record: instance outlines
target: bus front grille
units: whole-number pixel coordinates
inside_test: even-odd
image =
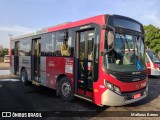
[[[119,80],[123,82],[134,82],[142,80],[145,80],[147,77],[147,71],[133,72],[122,72],[108,71],[108,73],[115,77]]]

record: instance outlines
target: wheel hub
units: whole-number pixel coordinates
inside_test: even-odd
[[[62,92],[65,97],[68,97],[70,95],[71,91],[71,87],[69,83],[68,82],[64,82],[62,85]]]

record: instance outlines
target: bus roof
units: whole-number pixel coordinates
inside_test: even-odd
[[[67,22],[52,26],[51,27],[43,28],[37,31],[27,34],[14,37],[12,37],[12,40],[15,40],[27,37],[31,37],[36,35],[40,35],[41,34],[50,32],[60,30],[67,29],[73,27],[79,26],[91,23],[96,23],[100,24],[105,23],[105,18],[104,16],[106,15],[100,15],[92,17],[77,21],[73,22]],[[103,19],[100,19],[101,18]]]
[[[52,26],[51,27],[43,28],[34,32],[28,34],[22,35],[16,37],[12,37],[12,40],[17,40],[23,38],[30,37],[38,35],[45,33],[47,33],[60,30],[71,28],[80,26],[84,25],[84,26],[90,23],[96,23],[100,25],[104,25],[105,23],[105,16],[109,16],[120,17],[127,19],[132,20],[140,24],[139,22],[131,18],[119,15],[114,15],[106,14],[102,14],[104,15],[100,15],[92,17],[77,21],[73,22],[67,22]]]

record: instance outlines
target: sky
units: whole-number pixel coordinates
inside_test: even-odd
[[[14,36],[22,35],[28,33],[33,32],[40,29],[62,23],[67,22],[75,21],[90,17],[99,15],[104,14],[115,14],[130,17],[137,20],[143,24],[143,25],[147,25],[152,24],[157,27],[160,27],[160,0],[0,0],[0,45],[8,49],[10,45],[9,34],[11,34]]]

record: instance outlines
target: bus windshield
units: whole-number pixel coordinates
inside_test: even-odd
[[[144,43],[141,37],[127,34],[122,34],[116,33],[115,36],[114,49],[104,56],[104,64],[105,68],[110,70],[122,72],[129,71],[137,71],[144,70],[145,68],[145,56]],[[106,49],[109,47],[107,46],[104,48]]]
[[[157,56],[153,53],[155,52],[149,51],[148,50],[146,51],[149,57],[152,61],[152,62],[156,63],[160,63],[160,59],[159,61],[158,57],[155,57]]]

